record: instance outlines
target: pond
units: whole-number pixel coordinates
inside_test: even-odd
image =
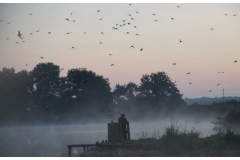
[[[0,130],[0,156],[3,157],[56,157],[54,156],[67,157],[67,145],[74,144],[95,144],[97,140],[99,142],[108,139],[108,123],[111,123],[106,121],[107,122],[96,123],[82,124],[60,125],[45,125],[17,127],[1,127]],[[178,127],[181,132],[185,129],[188,131],[192,130],[201,132],[201,137],[209,135],[216,133],[212,130],[213,124],[209,121],[202,121],[200,122],[196,121],[192,122],[188,119],[176,120],[168,118],[169,119],[162,119],[154,121],[136,122],[130,122],[130,131],[131,139],[139,139],[143,133],[147,137],[162,135],[165,131],[165,128],[170,126],[172,122],[172,124]],[[72,152],[72,156],[78,156],[82,152],[82,148],[73,148]]]

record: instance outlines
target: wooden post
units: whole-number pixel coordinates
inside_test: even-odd
[[[68,157],[71,157],[71,148],[73,147],[68,146]]]
[[[128,130],[127,135],[127,139],[130,140],[130,131],[129,122],[127,122],[127,132]]]

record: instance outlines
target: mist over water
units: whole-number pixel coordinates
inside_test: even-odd
[[[74,144],[95,144],[97,140],[99,142],[108,139],[108,123],[111,123],[104,120],[104,122],[84,124],[58,125],[46,125],[14,127],[13,126],[3,127],[0,128],[0,139],[1,143],[0,148],[0,157],[45,157],[60,156],[62,157],[67,156],[67,145]],[[210,120],[203,120],[198,122],[189,118],[168,117],[150,121],[135,122],[130,120],[130,133],[131,139],[138,139],[142,136],[142,132],[147,133],[147,138],[152,137],[154,134],[162,136],[165,131],[165,128],[170,126],[172,122],[172,124],[178,127],[181,132],[185,129],[190,132],[194,127],[194,131],[200,131],[202,137],[213,134],[214,133],[213,129],[212,131],[213,125]],[[78,156],[83,150],[79,147],[73,147],[72,150],[72,156]]]

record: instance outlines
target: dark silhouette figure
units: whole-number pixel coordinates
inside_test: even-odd
[[[130,48],[134,48],[133,44]]]
[[[114,64],[111,64],[111,66],[114,66]]]
[[[180,44],[182,42],[184,42],[179,39]]]
[[[235,60],[234,63],[235,63],[239,61]]]
[[[220,85],[222,83],[219,83],[219,85],[218,83],[216,87]]]
[[[143,49],[143,48],[141,48],[140,50],[142,53]]]
[[[126,126],[128,122],[126,118],[125,119],[125,114],[122,114],[121,117],[118,118],[118,122],[121,124],[122,130],[123,139],[126,140],[127,140],[127,126]]]
[[[111,56],[113,54],[108,54]]]
[[[169,17],[173,20],[175,18]]]
[[[173,65],[176,65],[176,63],[173,63]]]
[[[100,10],[97,10],[97,12],[100,12]]]
[[[190,72],[189,72],[185,75],[190,74]]]

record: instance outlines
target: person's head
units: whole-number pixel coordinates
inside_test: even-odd
[[[125,114],[122,114],[121,117],[125,117]]]

